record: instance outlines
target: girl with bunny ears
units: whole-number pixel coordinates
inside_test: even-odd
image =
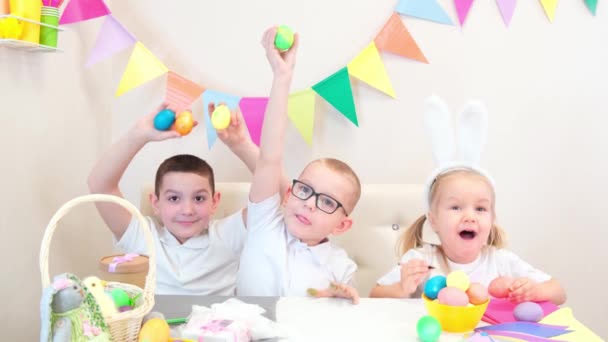
[[[439,166],[432,174],[425,187],[424,200],[427,213],[419,218],[403,235],[399,243],[400,251],[403,255],[398,265],[380,279],[372,290],[370,297],[420,297],[427,279],[435,275],[445,275],[458,270],[465,272],[472,282],[477,282],[487,287],[494,280],[499,277],[505,291],[502,295],[515,302],[548,300],[558,305],[565,303],[566,295],[559,282],[540,270],[536,269],[511,252],[503,248],[505,243],[504,233],[495,223],[495,187],[492,178],[478,166],[486,131],[487,115],[484,106],[477,102],[470,101],[458,118],[459,161],[452,161],[454,147],[450,112],[440,98],[433,96],[426,101],[425,125],[431,136],[435,161]],[[423,242],[423,227],[426,220],[442,242],[438,245]]]

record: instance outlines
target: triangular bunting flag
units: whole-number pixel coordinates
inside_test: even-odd
[[[62,25],[80,22],[104,16],[111,13],[103,0],[70,0],[66,6],[60,19],[59,24]]]
[[[245,98],[247,97],[241,99],[239,106],[243,115],[244,120],[246,124],[251,138],[254,143],[259,146],[260,142],[262,127],[268,99],[267,97],[261,97],[253,98],[255,97]]]
[[[454,25],[450,18],[437,2],[437,0],[400,0],[394,11],[402,14],[436,22],[449,25]]]
[[[598,0],[585,0],[585,2],[587,6],[593,15],[596,15],[596,12]]]
[[[469,11],[473,2],[473,0],[454,0],[454,2],[459,20],[461,26],[463,25],[467,17]]]
[[[327,101],[353,123],[358,127],[358,122],[348,72],[347,68],[345,67],[312,87],[313,90]]]
[[[557,5],[558,0],[540,0],[546,14],[550,21],[551,22],[553,22]]]
[[[141,42],[137,42],[131,56],[126,69],[123,75],[116,93],[117,97],[134,88],[140,85],[158,77],[168,72],[167,67],[154,56]]]
[[[394,98],[395,94],[378,51],[374,42],[372,42],[356,57],[347,65],[348,73],[353,76],[385,93]]]
[[[312,139],[314,126],[315,104],[315,94],[310,88],[290,95],[288,105],[288,115],[292,122],[308,145],[312,145]]]
[[[179,112],[190,108],[191,104],[204,92],[204,87],[197,84],[171,71],[169,71],[167,79],[165,102],[170,105],[170,107],[175,109]]]
[[[118,52],[130,47],[136,43],[136,38],[112,15],[107,15],[99,31],[95,45],[85,65],[87,68],[100,61],[113,55]]]
[[[215,103],[217,106],[221,103],[225,103],[231,110],[235,110],[239,103],[240,97],[235,96],[227,94],[212,90],[207,89],[203,94],[203,110],[204,114],[205,126],[207,136],[208,148],[211,149],[215,143],[217,139],[217,134],[211,122],[208,107],[209,103]]]
[[[404,25],[400,17],[397,13],[393,13],[380,32],[376,37],[374,41],[378,50],[385,52],[393,53],[404,57],[414,59],[425,63],[429,63],[426,58]]]
[[[507,27],[509,26],[516,4],[516,0],[496,0],[503,19],[503,21]]]

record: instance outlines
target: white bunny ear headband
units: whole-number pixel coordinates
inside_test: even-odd
[[[426,129],[431,138],[431,144],[434,158],[437,168],[433,171],[424,188],[424,196],[426,212],[430,210],[431,194],[431,188],[437,177],[448,172],[459,170],[472,170],[487,178],[493,189],[495,189],[494,181],[484,170],[479,167],[480,156],[485,142],[487,126],[487,113],[484,105],[477,101],[469,101],[456,120],[457,140],[454,136],[454,130],[449,109],[442,99],[434,95],[426,99],[424,118]],[[454,159],[454,149],[456,142],[458,147],[458,156]]]

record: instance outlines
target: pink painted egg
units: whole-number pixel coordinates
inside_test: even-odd
[[[466,292],[469,298],[469,302],[474,305],[479,305],[484,303],[489,299],[488,291],[484,285],[475,282],[470,284],[469,288]]]
[[[440,304],[452,306],[467,306],[469,302],[469,298],[465,292],[458,288],[452,287],[445,287],[439,292],[438,296],[438,300]]]
[[[490,295],[496,298],[506,298],[509,294],[509,287],[513,281],[513,279],[509,277],[498,277],[491,282],[488,289]]]

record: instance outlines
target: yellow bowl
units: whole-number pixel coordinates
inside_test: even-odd
[[[471,306],[449,306],[430,299],[423,294],[422,296],[427,310],[431,316],[437,319],[441,325],[443,331],[459,333],[471,331],[476,328],[487,308],[489,300],[482,304]]]

